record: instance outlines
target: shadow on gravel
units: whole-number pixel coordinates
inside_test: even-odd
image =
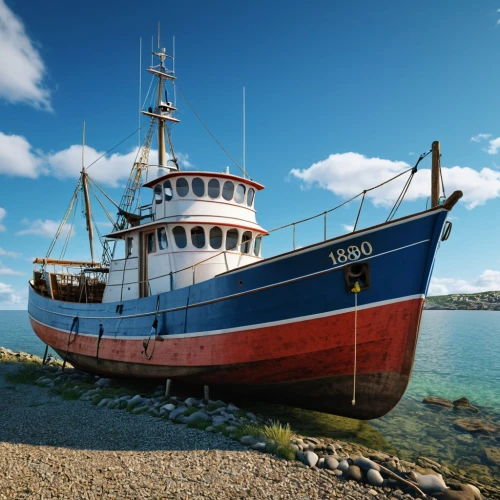
[[[82,401],[74,397],[64,398],[55,390],[34,385],[34,381],[40,377],[38,373],[32,374],[20,363],[0,363],[0,442],[20,443],[81,449],[146,451],[159,450],[247,450],[237,442],[217,433],[206,432],[147,414],[132,414],[124,410],[97,407],[89,401]],[[244,400],[218,392],[210,393],[211,400],[221,399],[227,403],[232,402],[245,411],[253,412],[265,419],[278,420],[283,423],[290,423],[293,431],[310,436],[334,438],[356,442],[372,448],[394,452],[387,444],[382,435],[368,423],[300,409],[251,400],[246,395]],[[133,380],[119,379],[119,392],[150,397],[166,381],[158,380]],[[186,385],[174,381],[170,395],[180,400],[190,397],[203,399],[203,387]]]

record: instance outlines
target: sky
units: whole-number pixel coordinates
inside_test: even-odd
[[[467,293],[500,289],[500,265],[498,220],[500,211],[500,69],[498,50],[500,43],[500,0],[439,2],[275,0],[245,2],[188,0],[178,1],[47,1],[0,0],[0,309],[25,309],[33,258],[45,256],[74,191],[81,167],[82,122],[86,123],[85,166],[116,145],[122,143],[87,170],[89,175],[118,203],[141,139],[147,127],[147,118],[138,118],[139,100],[145,103],[151,76],[144,71],[151,60],[151,39],[156,44],[159,21],[162,44],[170,54],[175,36],[177,86],[223,147],[242,165],[242,94],[245,87],[246,168],[251,178],[267,186],[256,198],[257,220],[267,230],[320,213],[414,165],[420,154],[429,150],[434,140],[440,140],[445,194],[461,189],[465,194],[450,216],[453,226],[451,237],[439,248],[430,294]],[[241,173],[177,94],[178,123],[171,132],[183,168],[219,172],[229,166],[232,174]],[[402,178],[370,194],[364,206],[357,228],[384,222],[407,177]],[[425,210],[430,192],[430,156],[422,162],[397,216]],[[77,207],[71,227],[66,257],[87,260],[87,236],[81,207]],[[328,238],[351,231],[360,205],[357,200],[328,215]],[[267,256],[292,249],[292,231],[286,228],[265,239],[263,254]],[[297,226],[297,246],[305,246],[323,238],[322,218]],[[103,213],[96,213],[97,226],[104,235],[112,227]],[[59,258],[68,228],[51,255]],[[143,70],[139,88],[140,58]]]

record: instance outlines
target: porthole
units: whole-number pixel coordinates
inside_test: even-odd
[[[237,246],[239,234],[237,229],[231,229],[227,231],[226,238],[226,250],[231,250],[235,251]]]
[[[177,226],[173,228],[173,233],[175,241],[177,247],[181,249],[185,248],[187,245],[187,240],[185,228],[182,226]]]
[[[209,197],[214,199],[219,197],[220,193],[220,184],[218,180],[216,179],[210,179],[208,183],[208,193]]]
[[[191,229],[191,237],[193,246],[199,249],[203,248],[205,245],[205,234],[204,229],[200,226],[196,226]]]
[[[243,233],[242,237],[241,252],[246,254],[250,254],[252,236],[252,232],[251,231],[247,231]]]
[[[163,183],[164,195],[165,201],[169,201],[171,200],[173,196],[173,192],[172,187],[170,180],[168,180]]]
[[[168,248],[168,242],[167,238],[166,229],[163,227],[157,230],[157,235],[158,245],[160,250],[164,250]]]
[[[254,199],[255,194],[255,190],[252,188],[250,188],[248,192],[247,199],[247,204],[250,208],[252,206]]]
[[[225,200],[230,201],[232,200],[234,192],[234,186],[233,182],[229,181],[226,181],[223,186],[222,196]]]
[[[194,194],[198,197],[203,197],[205,193],[205,186],[204,182],[201,178],[197,177],[192,180],[192,189]]]
[[[178,196],[182,197],[186,197],[188,195],[189,191],[189,186],[188,181],[184,178],[178,178],[176,182],[176,188]]]
[[[155,204],[160,204],[162,201],[162,188],[161,184],[157,184],[154,189],[154,196]]]
[[[243,184],[238,184],[237,188],[236,189],[236,193],[234,198],[237,203],[243,203],[244,201],[245,196],[246,188]]]
[[[210,236],[210,246],[214,249],[220,249],[222,245],[222,241],[223,233],[220,227],[214,226],[216,227],[211,228],[210,231],[209,238]]]

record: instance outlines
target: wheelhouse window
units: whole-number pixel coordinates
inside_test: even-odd
[[[197,177],[192,180],[192,189],[194,194],[199,197],[203,197],[205,193],[205,184],[202,178]]]
[[[181,249],[186,247],[187,245],[187,240],[185,228],[182,226],[178,226],[174,227],[173,232],[174,237],[176,246]]]
[[[154,189],[154,199],[156,204],[160,204],[162,201],[162,189],[161,184],[157,184]]]
[[[222,196],[225,200],[230,201],[232,200],[234,192],[234,186],[233,182],[229,181],[226,181],[223,186]]]
[[[196,226],[191,229],[191,237],[193,246],[200,249],[204,247],[205,245],[205,234],[204,229],[200,226]]]
[[[166,229],[163,227],[157,229],[157,235],[158,245],[160,250],[164,250],[168,248],[168,242],[167,238]]]
[[[219,197],[220,193],[220,184],[218,180],[216,179],[210,179],[208,183],[208,194],[210,198],[214,199]]]
[[[126,256],[127,258],[131,256],[133,252],[133,237],[127,237],[126,244]]]
[[[246,188],[243,184],[238,184],[237,188],[236,189],[236,193],[234,198],[237,203],[243,203],[244,201],[245,196]]]
[[[247,199],[247,204],[250,208],[252,206],[254,199],[255,194],[255,190],[252,188],[250,188],[248,192]]]
[[[168,180],[163,183],[164,195],[165,201],[169,201],[171,200],[173,196],[173,192],[172,187],[170,180]]]
[[[227,231],[226,238],[226,250],[231,250],[236,251],[236,249],[238,241],[239,234],[237,229],[231,229]]]
[[[210,229],[210,235],[209,233],[210,241],[210,246],[214,249],[220,249],[222,245],[223,232],[222,231],[220,227],[216,226]]]
[[[153,253],[156,251],[155,240],[155,232],[151,232],[146,234],[146,239],[147,253]]]
[[[252,232],[251,231],[247,231],[243,233],[242,237],[241,252],[243,253],[250,254],[252,236]]]
[[[182,197],[186,197],[188,195],[189,191],[189,186],[188,181],[184,178],[178,178],[176,182],[176,188],[178,196]]]
[[[260,256],[262,244],[262,236],[258,235],[255,240],[254,251],[254,255],[256,256]]]

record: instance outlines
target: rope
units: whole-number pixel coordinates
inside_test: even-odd
[[[62,367],[63,372],[67,361],[68,351],[69,353],[69,347],[72,342],[71,341],[71,335],[74,327],[76,326],[75,333],[75,340],[78,333],[77,329],[79,320],[78,316],[74,316],[72,324],[69,333],[68,338],[67,347]]]
[[[115,221],[107,210],[104,205],[98,197],[91,184],[89,184],[90,189],[94,195],[96,199],[102,208],[109,220],[113,225],[114,226],[115,225]]]
[[[176,90],[181,96],[193,113],[197,118],[205,129],[215,141],[224,152],[228,156],[244,175],[244,178],[248,178],[249,180],[253,180],[248,174],[236,161],[222,145],[213,134],[206,125],[201,118],[196,112],[189,102],[178,88],[174,81],[173,84]]]
[[[158,314],[160,303],[160,295],[157,296],[156,310],[155,317],[153,322],[148,340],[143,342],[144,351],[143,352],[148,360],[150,360],[154,353],[157,339],[159,339],[158,330]],[[149,356],[147,351],[149,346],[150,341],[153,334],[155,332],[153,347],[151,354]]]
[[[441,156],[440,154],[439,161],[439,169],[441,181],[441,184],[444,198],[446,199],[446,195],[445,190],[443,177],[441,165]]]
[[[360,206],[358,212],[356,220],[353,228],[353,232],[357,230],[356,229],[358,222],[362,209],[365,198],[366,192],[364,191]]]
[[[60,260],[62,260],[67,250],[71,236],[74,226],[74,222],[77,210],[79,199],[79,197],[77,197],[76,202],[74,207],[73,216],[70,226],[70,229],[67,234],[60,256]]]
[[[105,192],[94,180],[87,175],[88,180],[92,182],[106,198],[118,209],[120,208],[118,204],[108,195]]]
[[[129,135],[124,139],[109,150],[104,153],[100,156],[93,162],[86,167],[85,166],[85,170],[89,170],[88,169],[102,158],[111,152],[119,146],[128,139],[134,135],[142,129],[142,126],[141,126]]]

